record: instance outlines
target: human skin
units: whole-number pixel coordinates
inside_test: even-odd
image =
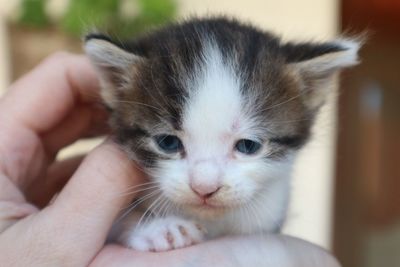
[[[0,262],[2,266],[177,266],[277,266],[282,267],[315,266],[334,267],[339,266],[331,255],[318,247],[307,242],[283,235],[241,236],[218,239],[182,249],[160,253],[149,253],[137,252],[118,245],[104,245],[110,227],[120,211],[127,206],[134,196],[126,194],[127,190],[143,182],[145,178],[136,165],[111,141],[106,141],[93,150],[83,159],[78,157],[62,161],[56,161],[57,151],[81,138],[103,134],[108,131],[105,125],[107,115],[96,104],[98,100],[98,81],[94,71],[85,57],[64,53],[57,53],[44,61],[36,68],[12,85],[0,102]]]

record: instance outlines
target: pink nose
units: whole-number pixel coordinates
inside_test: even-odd
[[[190,186],[193,192],[201,198],[206,199],[211,197],[217,193],[220,189],[222,186],[214,185],[193,185],[193,183],[191,183]]]

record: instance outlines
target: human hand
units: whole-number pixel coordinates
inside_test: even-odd
[[[303,240],[287,236],[275,234],[263,235],[233,236],[209,241],[192,246],[161,253],[145,252],[140,252],[114,245],[108,245],[100,252],[89,267],[112,266],[125,267],[136,266],[157,267],[161,266],[166,267],[184,266],[191,267],[219,266],[224,267],[246,267],[250,266],[265,267],[341,267],[335,258],[326,251],[317,246]]]
[[[55,156],[60,149],[83,136],[99,134],[95,126],[104,121],[104,116],[98,116],[102,112],[94,105],[98,89],[97,79],[89,63],[84,57],[66,54],[58,54],[46,60],[31,72],[11,86],[8,92],[0,101],[0,266],[86,266],[102,248],[108,232],[119,211],[131,200],[131,196],[120,194],[140,182],[141,176],[139,172],[120,150],[109,142],[101,145],[88,155],[75,173],[81,159],[75,159],[59,162],[55,162]],[[60,193],[51,205],[47,204],[59,190]]]
[[[97,79],[87,60],[83,57],[64,54],[59,54],[47,60],[26,76],[15,83],[0,102],[0,263],[5,266],[187,266],[269,266],[289,267],[312,266],[337,267],[337,262],[326,252],[304,241],[284,236],[274,235],[261,237],[251,236],[231,237],[207,242],[182,249],[161,253],[148,253],[138,252],[115,245],[103,246],[108,232],[117,214],[134,196],[123,194],[130,187],[139,184],[143,176],[116,146],[108,142],[98,146],[80,165],[80,158],[61,162],[55,162],[55,156],[60,149],[83,136],[97,134],[95,125],[100,122],[104,122],[104,117],[96,118],[100,111],[93,106],[93,95],[97,95],[98,88]],[[47,205],[56,192],[60,192],[52,204]]]

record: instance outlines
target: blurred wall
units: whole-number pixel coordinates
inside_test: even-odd
[[[328,38],[333,36],[337,30],[337,15],[338,9],[336,0],[282,0],[278,1],[274,0],[176,0],[180,5],[180,13],[181,17],[185,17],[196,14],[229,14],[250,21],[267,29],[273,30],[285,37],[296,37],[309,39],[312,38]]]
[[[0,96],[5,89],[9,82],[10,78],[9,56],[9,55],[6,30],[4,19],[4,17],[0,15]]]
[[[331,235],[333,175],[333,168],[335,120],[335,98],[333,94],[328,104],[321,113],[315,128],[314,138],[304,151],[296,166],[293,184],[293,196],[288,221],[285,232],[308,240],[329,248],[331,243]],[[196,14],[224,14],[233,15],[260,26],[265,29],[269,29],[279,34],[285,39],[293,38],[303,40],[317,39],[318,40],[332,38],[338,30],[338,5],[336,0],[277,0],[177,0],[181,5],[180,17],[186,17]]]

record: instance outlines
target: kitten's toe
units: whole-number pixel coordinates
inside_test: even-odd
[[[167,239],[172,248],[180,248],[192,245],[198,243],[202,242],[204,238],[204,232],[201,231],[194,222],[190,221],[181,221],[183,222],[178,222],[169,226],[169,231],[167,234]]]
[[[126,240],[128,241],[124,244],[128,247],[136,250],[145,252],[154,250],[152,242],[148,239],[144,237],[140,236],[134,236],[128,240]]]

